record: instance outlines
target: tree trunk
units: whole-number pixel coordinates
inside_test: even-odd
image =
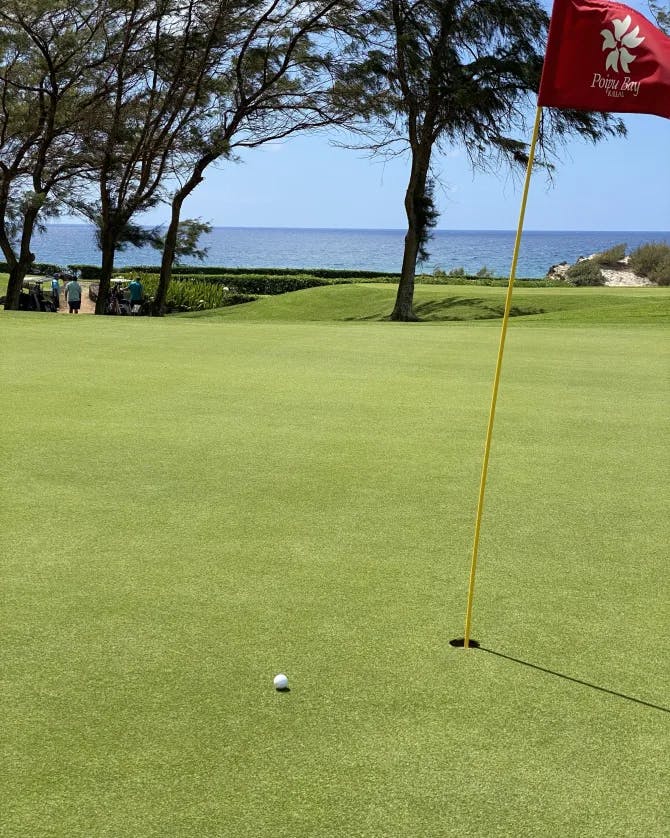
[[[13,310],[18,310],[19,306],[19,298],[24,279],[27,273],[27,269],[17,261],[10,270],[5,299],[4,308],[6,311]]]
[[[391,321],[415,322],[419,319],[413,311],[413,297],[414,293],[416,264],[419,246],[419,237],[414,225],[410,222],[405,236],[402,269],[394,308],[390,316]]]
[[[180,214],[185,195],[182,195],[183,190],[179,190],[173,198],[171,209],[171,218],[165,236],[159,280],[152,305],[152,312],[154,316],[164,316],[168,289],[170,284],[179,228]]]
[[[416,266],[422,235],[422,215],[420,209],[424,201],[430,158],[430,149],[427,153],[422,149],[412,148],[412,169],[405,197],[405,207],[408,223],[408,229],[405,237],[403,259],[400,279],[394,308],[390,316],[391,321],[416,322],[419,318],[414,314],[413,306]]]
[[[184,201],[203,180],[203,173],[207,166],[216,160],[219,155],[212,153],[202,157],[196,164],[190,177],[175,194],[172,201],[170,222],[166,232],[159,280],[152,308],[153,316],[163,316],[165,312],[165,307],[169,286],[171,279],[177,241],[181,211]]]
[[[110,294],[111,278],[113,273],[116,244],[116,236],[114,230],[105,230],[102,235],[102,257],[98,296],[95,309],[95,315],[101,315],[106,314]]]
[[[35,255],[30,250],[31,241],[39,210],[31,207],[24,215],[19,255],[11,265],[4,306],[5,310],[18,310],[20,293],[23,285],[23,281],[35,259]]]
[[[25,273],[19,277],[17,271],[18,265],[18,261],[11,242],[9,239],[4,222],[0,218],[0,246],[7,262],[9,270],[9,279],[6,291],[4,306],[5,310],[17,310],[18,306],[18,299]],[[2,211],[6,213],[7,202],[6,195],[2,206]]]

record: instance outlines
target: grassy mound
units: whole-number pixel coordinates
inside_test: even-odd
[[[605,289],[587,288],[524,288],[520,286],[514,289],[512,315],[529,322],[569,322],[580,323],[644,321],[653,322],[670,318],[670,293],[665,289],[609,288]],[[388,285],[352,284],[309,289],[276,297],[266,297],[251,303],[228,308],[179,316],[241,322],[360,321],[385,320],[393,307],[396,289]],[[415,296],[415,312],[425,321],[463,321],[500,319],[504,310],[505,288],[417,285]]]

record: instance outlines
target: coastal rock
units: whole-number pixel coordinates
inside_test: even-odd
[[[570,266],[570,262],[562,262],[557,264],[550,267],[547,273],[547,278],[552,279],[563,279],[566,273]]]
[[[628,254],[614,266],[601,267],[601,271],[604,278],[604,285],[611,287],[647,287],[656,285],[647,278],[636,274],[628,269],[629,257]],[[571,265],[566,261],[550,267],[546,278],[562,280],[566,278],[566,274]],[[599,254],[594,253],[588,256],[580,256],[574,264],[591,260]]]
[[[602,268],[602,273],[605,278],[605,286],[612,286],[641,287],[648,286],[654,286],[655,284],[645,277],[640,276],[629,270],[624,265],[620,268]]]

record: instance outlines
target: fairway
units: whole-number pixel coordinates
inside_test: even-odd
[[[518,305],[530,309],[511,321],[490,467],[473,622],[482,650],[454,650],[448,640],[462,636],[473,522],[500,320],[486,318],[412,325],[375,322],[393,288],[354,286],[316,289],[205,315],[159,319],[0,314],[2,413],[3,722],[0,834],[11,838],[228,837],[329,838],[543,836],[667,836],[670,703],[667,559],[669,359],[667,290],[606,296],[610,288],[576,297],[581,289],[520,294]],[[478,299],[477,312],[498,304],[505,289],[429,289],[418,299]],[[287,672],[291,691],[277,694],[271,679]]]

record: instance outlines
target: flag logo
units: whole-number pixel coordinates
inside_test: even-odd
[[[625,74],[630,72],[630,64],[637,58],[629,51],[636,49],[646,38],[638,37],[639,31],[639,26],[635,26],[630,32],[628,30],[632,22],[630,14],[622,19],[612,19],[613,31],[609,29],[603,29],[600,34],[603,38],[602,51],[608,50],[605,63],[605,71],[611,69],[617,74],[620,68]]]

